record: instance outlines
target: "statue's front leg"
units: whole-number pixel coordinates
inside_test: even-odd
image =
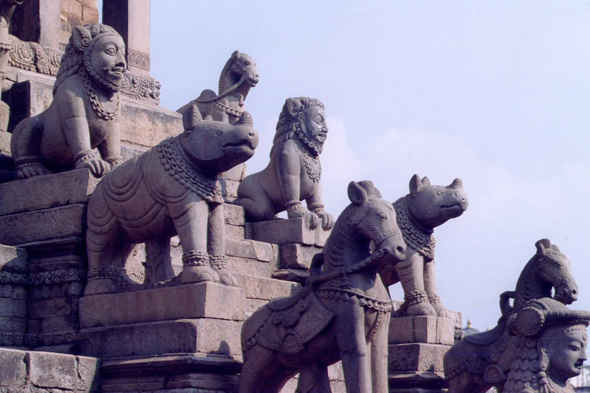
[[[211,266],[219,275],[220,282],[226,285],[233,286],[237,286],[238,284],[236,276],[228,270],[225,243],[225,229],[224,206],[223,204],[211,204],[210,209],[208,227],[208,237],[207,237],[209,257]]]
[[[119,124],[115,123],[110,133],[106,137],[104,141],[97,147],[99,151],[103,160],[107,162],[110,166],[111,170],[122,163],[123,159],[121,155],[120,130]]]
[[[428,299],[430,303],[436,310],[436,314],[440,317],[450,318],[451,315],[447,308],[443,305],[437,292],[436,280],[435,271],[435,265],[434,261],[429,261],[424,263],[424,279],[425,289],[428,295]]]
[[[416,252],[408,248],[406,260],[398,263],[394,266],[404,291],[404,302],[400,311],[407,315],[436,315],[435,309],[429,302],[427,294],[424,285],[424,265],[423,258]]]
[[[209,256],[207,249],[207,228],[209,212],[207,202],[203,200],[195,201],[188,201],[184,200],[182,203],[168,205],[168,207],[183,250],[183,270],[181,274],[181,283],[195,283],[205,281],[219,281],[219,275],[210,267]]]
[[[308,210],[312,212],[318,216],[321,221],[321,225],[322,229],[326,230],[330,230],[334,227],[335,221],[334,217],[326,211],[323,203],[322,202],[322,190],[321,183],[317,183],[314,194],[306,200]]]

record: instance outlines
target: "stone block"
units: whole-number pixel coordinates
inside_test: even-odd
[[[52,87],[53,89],[54,78],[42,78],[39,74],[35,74],[35,79],[31,79],[20,82],[14,83],[7,94],[7,102],[11,107],[8,131],[13,132],[15,126],[24,119],[38,114],[46,110],[53,100]]]
[[[61,11],[70,14],[77,15],[78,17],[82,17],[82,4],[75,0],[62,0],[61,3]]]
[[[0,284],[0,298],[23,299],[27,299],[27,291],[25,287],[21,285],[4,284]]]
[[[27,321],[25,318],[9,317],[0,317],[0,331],[5,332],[27,333]]]
[[[3,154],[8,157],[11,157],[11,150],[10,146],[11,138],[11,134],[5,131],[0,130],[0,154]]]
[[[86,206],[83,204],[75,204],[67,206],[8,215],[0,217],[0,244],[17,245],[48,239],[79,235],[83,234],[85,228],[86,212]]]
[[[0,298],[0,317],[4,317],[27,318],[27,309],[26,300],[15,299],[5,298]]]
[[[307,270],[299,269],[278,269],[273,272],[271,277],[274,279],[299,283],[304,285],[308,278],[309,274]]]
[[[280,219],[251,223],[247,223],[246,228],[247,238],[264,242],[282,245],[297,243],[311,246],[312,245],[323,247],[329,235],[330,231],[325,231],[319,227],[313,230],[308,228],[301,217],[296,219]]]
[[[264,300],[268,301],[274,298],[279,297],[288,296],[301,287],[300,285],[292,282],[269,279],[245,275],[238,275],[238,286],[246,290],[246,298]]]
[[[135,392],[162,391],[159,389],[164,389],[166,382],[166,376],[142,376],[140,377],[133,377],[119,378],[112,380],[101,381],[101,393],[107,393]]]
[[[266,262],[262,262],[252,259],[243,258],[227,256],[228,264],[228,269],[233,272],[241,274],[259,277],[270,278],[274,269],[273,268],[273,264]]]
[[[78,342],[81,354],[103,358],[109,358],[135,356],[150,356],[168,354],[189,353],[214,354],[227,355],[241,358],[241,348],[240,337],[241,323],[236,321],[213,319],[186,319],[182,320],[156,322],[87,329],[80,330]]]
[[[424,343],[450,345],[454,344],[454,321],[450,318],[442,318],[434,316],[415,316],[411,317],[397,317],[391,318],[389,332],[389,340],[390,344],[405,343]]]
[[[227,202],[232,202],[236,200],[238,195],[237,194],[237,190],[241,182],[230,180],[224,179],[220,179],[220,184],[223,198]]]
[[[229,391],[231,392],[238,391],[239,383],[239,377],[236,375],[222,375],[199,373],[187,373],[189,374],[174,375],[169,378],[166,384],[166,389],[206,389],[218,391]]]
[[[38,334],[40,333],[40,329],[41,321],[38,319],[33,319],[27,318],[26,323],[27,333],[34,334]]]
[[[279,247],[280,255],[280,259],[279,267],[282,269],[309,269],[313,257],[318,253],[322,252],[322,248],[317,246],[307,246],[300,244],[284,244]]]
[[[220,177],[229,180],[240,182],[243,180],[246,175],[246,168],[247,168],[245,163],[242,163],[235,166],[231,169],[227,171],[220,174]]]
[[[24,387],[27,381],[27,365],[25,361],[26,352],[12,349],[0,348],[0,387]]]
[[[27,271],[28,264],[27,255],[25,249],[7,246],[0,244],[0,271],[2,272],[23,273]]]
[[[30,286],[28,297],[31,300],[36,300],[56,298],[73,296],[78,297],[82,297],[85,286],[85,283],[81,281],[73,281],[71,282],[65,282],[57,284],[35,285]]]
[[[417,343],[408,343],[406,344],[393,344],[389,345],[388,369],[390,373],[399,372],[422,372],[427,371],[443,373],[443,356],[451,347],[448,345]]]
[[[63,316],[77,313],[78,309],[79,297],[73,296],[68,297],[54,298],[48,299],[32,300],[28,302],[28,317],[35,319],[45,318],[57,316]]]
[[[228,204],[224,204],[224,209],[225,223],[230,225],[241,226],[245,226],[245,213],[243,207],[227,203]]]
[[[246,317],[250,316],[256,311],[260,308],[266,305],[268,302],[267,300],[253,299],[247,299],[246,304],[246,308],[245,313],[246,311]]]
[[[17,213],[36,210],[45,209],[77,203],[85,203],[94,190],[100,180],[91,175],[89,170],[85,169],[81,169],[61,173],[34,177],[29,179],[16,180],[8,183],[0,184],[0,193],[4,202],[0,204],[0,216]]]
[[[276,261],[277,257],[277,247],[271,244],[250,240],[238,241],[240,240],[226,239],[226,255],[230,256],[246,258],[266,262]]]
[[[183,131],[182,120],[182,116],[178,113],[162,107],[142,104],[127,98],[122,97],[120,122],[122,142],[150,148],[157,144],[168,137],[179,134]]]
[[[241,289],[210,282],[182,285],[171,287],[116,294],[108,294],[85,296],[80,301],[80,324],[82,328],[90,328],[134,323],[181,319],[206,318],[211,318],[243,321],[245,317],[245,292]]]
[[[226,225],[225,228],[225,233],[226,239],[239,241],[245,239],[245,230],[243,226]]]
[[[78,331],[79,329],[78,314],[71,314],[69,315],[51,317],[47,317],[40,320],[40,333],[44,334],[51,333],[67,331]]]
[[[35,386],[40,388],[91,391],[93,387],[93,383],[97,378],[100,363],[99,359],[52,353],[42,352],[28,352],[29,364],[29,380]]]
[[[88,23],[98,23],[99,19],[99,13],[97,9],[85,6],[84,6],[82,10],[82,19],[83,23],[87,24]]]

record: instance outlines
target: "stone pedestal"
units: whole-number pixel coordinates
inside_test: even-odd
[[[389,331],[389,392],[404,393],[431,393],[446,391],[447,386],[444,378],[443,357],[446,352],[454,344],[455,330],[455,320],[451,318],[441,318],[433,316],[415,316],[411,317],[396,317],[391,319]]]
[[[331,231],[326,231],[319,227],[313,230],[309,229],[302,218],[296,218],[294,219],[280,219],[251,223],[246,224],[247,237],[251,239],[280,245],[293,244],[297,243],[302,245],[323,247]]]

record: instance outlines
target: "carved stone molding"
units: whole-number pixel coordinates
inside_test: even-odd
[[[65,332],[34,334],[30,333],[24,334],[5,332],[0,332],[1,338],[0,345],[24,345],[30,348],[34,348],[40,346],[55,345],[73,342],[77,338],[77,333],[73,331],[69,331]],[[11,342],[16,342],[20,339],[20,344],[4,344],[5,335],[6,337],[6,341]]]
[[[128,66],[138,68],[150,72],[150,55],[136,50],[128,49]]]
[[[38,44],[33,42],[25,42],[20,40],[16,37],[11,35],[10,40],[12,44],[12,48],[10,52],[9,64],[13,67],[46,75],[56,76],[60,66],[63,52],[48,48],[45,48]],[[133,99],[156,105],[161,101],[159,100],[161,84],[156,79],[146,76],[135,75],[128,71],[124,76],[123,82],[120,91],[124,95]],[[130,50],[129,57],[129,64],[134,67],[148,71],[150,62],[149,55],[144,53]]]
[[[86,277],[86,269],[80,269],[70,268],[68,269],[61,269],[50,271],[26,274],[5,272],[0,272],[0,284],[29,285],[34,285],[57,284],[76,281],[83,281]]]

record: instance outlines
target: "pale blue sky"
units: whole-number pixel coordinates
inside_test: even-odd
[[[309,95],[324,101],[330,128],[322,161],[326,209],[337,215],[347,203],[346,186],[350,180],[371,179],[391,202],[408,192],[408,180],[415,173],[429,177],[433,183],[447,185],[456,177],[461,177],[472,202],[465,215],[437,229],[437,272],[441,298],[449,308],[460,311],[479,328],[494,327],[499,314],[498,295],[513,288],[522,268],[535,251],[534,241],[548,236],[570,258],[580,289],[580,299],[572,308],[590,309],[590,245],[586,222],[590,222],[589,194],[590,168],[590,7],[588,1],[443,1],[234,1],[152,0],[151,33],[152,75],[162,82],[161,106],[174,110],[198,96],[204,88],[216,89],[220,72],[229,55],[237,49],[257,59],[261,80],[245,101],[262,139],[255,157],[248,164],[250,174],[265,167],[278,115],[286,97]],[[398,300],[403,294],[398,286],[392,290]]]

